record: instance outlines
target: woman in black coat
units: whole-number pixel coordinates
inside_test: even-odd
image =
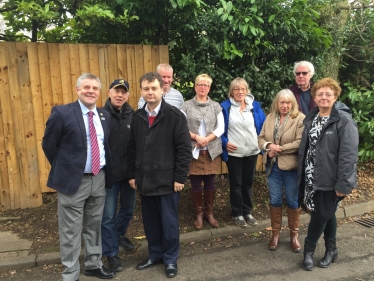
[[[339,202],[356,187],[357,177],[356,165],[358,158],[358,135],[357,124],[352,118],[350,109],[345,105],[337,100],[341,92],[341,88],[333,78],[324,78],[313,85],[312,96],[318,107],[309,112],[304,121],[305,128],[300,145],[298,158],[299,194],[299,202],[311,215],[307,236],[305,239],[303,268],[311,271],[314,265],[313,256],[317,243],[323,232],[326,248],[325,255],[317,264],[321,267],[327,267],[337,259],[338,253],[336,246],[336,239],[337,225],[335,213],[339,206]]]

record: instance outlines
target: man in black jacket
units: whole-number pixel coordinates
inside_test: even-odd
[[[109,97],[103,109],[111,114],[109,146],[111,151],[112,159],[113,185],[111,189],[106,189],[106,198],[101,227],[102,231],[102,248],[103,254],[107,259],[110,268],[117,272],[122,271],[124,268],[118,256],[119,249],[119,245],[129,252],[135,250],[135,246],[125,235],[127,229],[135,208],[135,190],[130,187],[126,177],[127,167],[127,158],[126,160],[127,147],[130,136],[130,128],[133,111],[132,107],[127,102],[129,95],[129,86],[128,82],[122,79],[117,79],[112,82],[108,91]],[[117,203],[120,195],[120,208],[117,215]]]
[[[179,236],[178,205],[180,197],[180,192],[184,187],[189,170],[189,166],[192,156],[190,141],[190,136],[185,116],[179,109],[166,103],[162,97],[163,80],[159,74],[151,72],[144,75],[140,78],[141,93],[146,103],[143,107],[134,113],[131,128],[131,136],[128,148],[128,168],[127,173],[131,187],[138,190],[140,194],[144,228],[148,243],[149,258],[136,266],[138,270],[146,269],[158,263],[164,263],[167,277],[172,278],[177,275],[177,260],[179,252]]]

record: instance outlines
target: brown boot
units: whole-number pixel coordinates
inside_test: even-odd
[[[279,242],[281,225],[282,223],[282,207],[274,207],[270,206],[271,225],[272,229],[272,236],[267,247],[271,250],[277,250]]]
[[[204,216],[203,209],[203,198],[202,191],[198,191],[200,192],[191,192],[192,198],[193,203],[195,208],[195,213],[194,226],[196,230],[198,230],[202,229],[203,225],[203,214]]]
[[[214,217],[212,213],[214,200],[215,196],[215,190],[205,190],[204,193],[205,211],[205,217],[210,225],[214,228],[218,228],[218,226],[219,226],[217,221]]]
[[[290,239],[291,247],[294,252],[300,252],[301,250],[301,246],[298,238],[298,234],[300,219],[300,213],[301,209],[295,209],[287,208],[288,222],[288,226],[290,230]]]

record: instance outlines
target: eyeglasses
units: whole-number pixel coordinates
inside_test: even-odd
[[[196,86],[201,87],[210,87],[210,85],[204,84],[196,84]]]
[[[306,71],[308,72],[295,72],[296,76],[300,76],[302,74],[304,76],[305,76],[311,71]]]
[[[322,98],[324,95],[326,98],[330,98],[334,96],[334,94],[328,93],[320,93],[315,95],[317,96],[315,97]]]
[[[240,91],[245,92],[246,90],[246,88],[234,88],[233,91],[238,92]]]

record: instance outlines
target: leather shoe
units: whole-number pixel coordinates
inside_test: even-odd
[[[139,270],[147,269],[148,268],[156,264],[160,264],[162,262],[161,260],[155,261],[153,261],[149,259],[145,260],[137,264],[136,268]]]
[[[116,274],[113,270],[103,267],[99,268],[93,269],[86,269],[84,270],[84,274],[87,276],[93,276],[97,277],[101,279],[110,279],[116,276]]]
[[[166,266],[165,273],[166,271],[166,276],[169,278],[173,278],[177,275],[178,269],[177,264],[167,264]]]

